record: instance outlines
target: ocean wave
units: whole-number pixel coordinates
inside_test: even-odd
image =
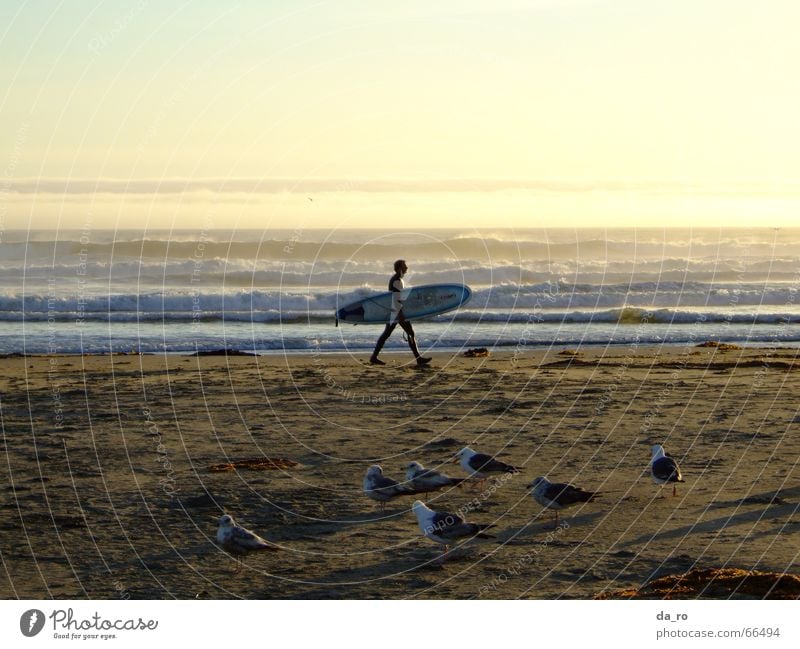
[[[665,259],[708,260],[797,259],[800,254],[800,236],[774,239],[766,233],[760,238],[714,236],[689,233],[639,237],[634,230],[603,237],[600,233],[590,236],[581,231],[522,232],[517,238],[496,236],[455,235],[451,232],[427,234],[358,233],[353,233],[351,242],[319,231],[252,232],[226,240],[212,233],[203,232],[141,237],[128,236],[109,240],[109,233],[88,234],[83,237],[68,237],[57,241],[33,238],[0,249],[0,261],[37,259],[61,261],[83,255],[91,260],[197,260],[211,258],[256,262],[260,260],[295,261],[335,261],[344,265],[349,261],[368,261],[387,264],[400,256],[415,261],[474,259],[489,264],[499,261],[546,260],[655,260]]]
[[[374,328],[362,327],[353,330],[361,333],[344,337],[332,335],[299,335],[295,332],[280,336],[250,331],[237,333],[227,332],[224,336],[192,335],[182,327],[183,333],[165,336],[163,329],[156,335],[146,334],[139,330],[96,333],[80,335],[41,335],[29,334],[24,337],[0,336],[0,353],[54,353],[163,352],[183,353],[228,348],[254,352],[341,352],[365,354],[373,349],[377,332]],[[596,330],[584,328],[544,327],[534,331],[526,330],[521,337],[500,328],[493,332],[449,329],[435,337],[421,335],[420,342],[422,352],[466,349],[470,347],[485,347],[499,351],[582,345],[646,345],[695,344],[699,341],[710,340],[758,345],[798,346],[800,339],[796,332],[785,331],[778,335],[770,331],[735,330],[707,327],[699,332],[693,328],[679,327],[663,327],[641,330],[635,327],[618,328],[611,330]],[[388,340],[385,350],[408,353],[407,344],[398,336]]]
[[[800,304],[798,289],[792,284],[759,285],[719,284],[711,286],[700,282],[651,282],[599,285],[547,281],[531,284],[506,283],[494,286],[474,289],[469,308],[534,312],[552,309],[573,309],[593,311],[631,306],[648,309],[697,307],[733,311],[747,306],[779,312],[795,310]],[[101,286],[85,292],[71,292],[59,295],[44,292],[0,295],[0,313],[54,313],[79,311],[96,313],[133,312],[157,314],[176,312],[240,312],[333,311],[346,304],[380,292],[367,286],[337,290],[329,288],[282,288],[259,290],[205,290],[201,286],[193,290],[147,291],[128,293],[106,293]]]
[[[681,293],[684,299],[694,299],[700,305],[703,293],[712,296],[735,293],[755,295],[758,290],[770,301],[769,291],[776,290],[786,294],[786,285],[797,284],[800,258],[778,258],[770,260],[690,260],[674,258],[655,260],[619,260],[529,259],[514,263],[497,261],[490,264],[474,259],[438,259],[413,261],[411,284],[464,283],[476,289],[494,287],[507,295],[509,286],[522,300],[543,285],[556,286],[561,301],[568,294],[599,294],[602,306],[603,296],[632,292],[636,301],[646,300],[648,291],[664,304],[671,294]],[[24,265],[10,260],[0,261],[0,286],[14,288],[24,285],[31,291],[69,292],[79,285],[92,284],[95,290],[118,294],[159,291],[176,293],[187,288],[256,290],[279,287],[309,287],[341,292],[364,286],[383,291],[390,273],[389,262],[324,260],[273,260],[207,256],[201,259],[113,259],[99,260],[79,255],[69,260],[27,260]]]
[[[542,310],[462,309],[457,312],[429,318],[430,322],[446,322],[488,324],[573,324],[577,323],[596,324],[648,325],[663,324],[677,325],[690,324],[800,325],[800,309],[795,311],[685,310],[664,308],[654,309],[627,306],[622,308],[589,310]],[[70,309],[22,312],[5,310],[0,311],[0,322],[62,322],[163,323],[167,324],[219,322],[273,324],[331,324],[335,322],[334,310],[294,309],[290,308],[253,310],[232,308],[218,309],[193,308],[153,311],[130,309],[98,309],[95,304],[93,309]]]

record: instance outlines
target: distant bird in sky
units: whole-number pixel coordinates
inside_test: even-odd
[[[422,501],[418,500],[412,504],[412,510],[415,515],[422,534],[427,538],[443,546],[442,561],[446,560],[451,545],[460,539],[469,537],[490,538],[495,538],[484,531],[495,526],[491,524],[477,524],[464,521],[460,516],[447,512],[438,512],[428,508]]]
[[[491,474],[500,474],[507,473],[512,474],[519,473],[519,468],[498,460],[491,456],[473,451],[470,447],[465,447],[455,456],[459,460],[461,466],[472,478],[476,478],[482,485]]]
[[[366,496],[380,503],[381,507],[381,511],[385,511],[385,503],[399,496],[408,495],[415,493],[413,489],[393,479],[383,475],[382,468],[378,465],[373,465],[369,467],[363,480],[363,490]]]
[[[673,492],[673,496],[677,496],[677,485],[675,483],[684,482],[679,466],[674,459],[666,454],[662,445],[656,444],[651,446],[652,457],[650,465],[652,478],[655,483],[663,486],[668,483],[673,483]]]
[[[559,510],[580,503],[589,502],[601,494],[597,492],[592,492],[564,483],[552,483],[544,477],[536,477],[529,486],[532,490],[531,494],[536,501],[545,508],[552,509],[555,513],[555,520],[554,527],[558,527]]]
[[[241,569],[245,556],[251,552],[268,550],[273,551],[278,549],[253,532],[236,524],[232,516],[224,515],[218,520],[217,542],[227,551],[236,556],[239,561],[237,571]]]

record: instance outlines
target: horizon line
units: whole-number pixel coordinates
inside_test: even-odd
[[[405,177],[387,178],[345,177],[202,177],[194,178],[175,176],[158,178],[151,177],[128,179],[113,177],[41,177],[6,178],[0,193],[23,195],[49,194],[62,195],[130,194],[143,195],[174,195],[203,192],[217,194],[347,193],[485,193],[509,191],[535,191],[551,193],[638,192],[724,194],[800,194],[800,183],[787,181],[763,182],[741,181],[697,182],[668,180],[635,180],[627,181],[606,179],[582,180],[516,178],[506,177],[462,178],[443,177],[426,179]]]

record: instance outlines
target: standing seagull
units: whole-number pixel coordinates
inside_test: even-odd
[[[468,447],[464,447],[455,457],[460,460],[461,467],[473,478],[477,478],[480,484],[483,485],[490,474],[505,473],[514,474],[519,472],[519,468],[505,463],[485,454],[477,453]]]
[[[421,463],[414,461],[408,464],[406,468],[406,481],[417,493],[435,491],[444,487],[460,485],[465,479],[452,477],[434,470],[425,468]]]
[[[673,458],[666,454],[662,445],[656,444],[651,446],[652,457],[651,462],[651,474],[654,482],[662,486],[668,483],[684,482],[679,467]],[[677,495],[677,485],[673,483],[673,497]]]
[[[415,493],[413,489],[399,483],[395,480],[384,476],[382,472],[382,468],[378,465],[371,465],[367,471],[363,481],[363,489],[366,496],[380,503],[381,507],[381,511],[385,511],[385,503],[396,497]]]
[[[494,538],[490,535],[484,533],[484,530],[495,526],[491,524],[479,524],[466,522],[456,514],[445,512],[437,512],[428,508],[422,501],[416,500],[412,507],[422,534],[427,538],[444,546],[441,561],[446,560],[450,545],[459,539],[467,537]]]
[[[268,550],[273,551],[277,549],[255,533],[243,527],[237,525],[231,515],[224,515],[218,520],[217,542],[227,551],[237,556],[239,563],[236,571],[240,570],[244,562],[244,558],[249,552]]]
[[[543,507],[554,510],[555,514],[554,528],[558,526],[559,510],[579,503],[588,502],[599,496],[601,492],[590,492],[565,483],[551,483],[544,477],[536,477],[529,487],[532,491],[532,496]]]

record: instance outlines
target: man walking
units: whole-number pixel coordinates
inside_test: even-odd
[[[374,365],[386,365],[378,357],[381,350],[395,328],[399,324],[406,334],[409,346],[416,359],[417,364],[421,366],[430,363],[431,358],[421,356],[416,345],[414,330],[410,322],[404,318],[402,308],[405,297],[404,292],[405,287],[403,279],[408,270],[405,260],[400,259],[394,262],[394,274],[389,281],[389,289],[392,293],[392,308],[389,321],[377,342],[369,362]]]

